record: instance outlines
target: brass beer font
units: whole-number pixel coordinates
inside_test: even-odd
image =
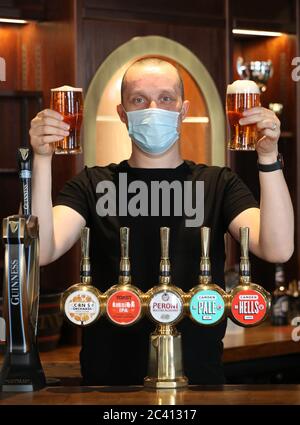
[[[171,270],[169,256],[169,243],[170,229],[166,227],[160,227],[161,253],[159,284],[148,291],[145,298],[150,319],[157,324],[155,331],[150,335],[149,352],[148,375],[144,380],[145,387],[160,389],[173,388],[181,388],[188,386],[188,381],[183,371],[182,356],[182,346],[181,335],[177,330],[175,326],[183,317],[184,313],[184,294],[182,290],[171,283]]]
[[[91,325],[97,321],[103,312],[101,292],[94,286],[92,284],[91,266],[89,250],[90,242],[90,230],[88,227],[84,227],[81,232],[81,253],[80,276],[80,282],[73,285],[66,290],[62,296],[61,301],[61,309],[64,313],[67,319],[72,323],[76,325],[83,326]]]
[[[201,227],[200,231],[201,243],[201,256],[200,263],[199,284],[190,290],[187,296],[188,314],[193,321],[204,326],[214,326],[224,319],[226,315],[228,306],[228,297],[225,291],[220,287],[212,282],[211,269],[211,265],[209,256],[210,236],[210,228],[206,227]]]
[[[6,348],[3,365],[0,375],[0,391],[22,392],[39,390],[46,386],[45,376],[40,361],[37,342],[38,309],[39,301],[39,229],[37,217],[32,216],[31,209],[32,202],[31,197],[31,151],[26,148],[19,148],[18,153],[19,174],[21,185],[21,192],[22,198],[20,214],[7,217],[2,221],[2,237],[5,247],[3,297],[3,311],[6,327]]]
[[[230,318],[237,324],[244,327],[249,327],[258,325],[266,319],[270,310],[271,304],[271,295],[261,286],[251,282],[251,268],[249,258],[249,227],[240,227],[240,244],[241,248],[240,267],[240,280],[238,285],[230,291]]]
[[[120,227],[120,243],[121,253],[119,277],[119,282],[108,289],[104,295],[106,310],[106,317],[113,323],[120,326],[128,326],[137,323],[143,315],[144,308],[143,305],[143,294],[141,290],[132,284],[131,279],[131,272],[129,254],[129,241],[130,229],[127,227]]]

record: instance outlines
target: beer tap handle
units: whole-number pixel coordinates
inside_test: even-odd
[[[170,228],[166,227],[161,227],[160,230],[161,248],[161,259],[165,259],[165,260],[169,259],[169,244]]]
[[[89,258],[90,237],[90,230],[88,227],[84,227],[81,231],[81,248],[82,258]]]
[[[131,280],[130,271],[129,248],[129,237],[130,229],[127,227],[121,227],[120,230],[120,241],[121,255],[120,264],[119,283],[122,284],[127,285],[125,284],[130,284]]]
[[[120,237],[121,253],[121,257],[124,258],[129,258],[129,237],[130,229],[127,227],[121,227],[120,230]]]
[[[201,227],[200,231],[201,239],[201,256],[204,257],[208,258],[209,256],[210,235],[210,228],[208,227]]]
[[[250,258],[249,257],[249,227],[241,227],[240,230],[240,236],[241,254],[241,258],[246,259]]]
[[[27,219],[31,214],[31,187],[32,165],[32,159],[31,150],[28,148],[19,148],[17,152],[18,163],[19,167],[19,175],[21,183],[22,200],[21,205],[22,203],[22,213]]]

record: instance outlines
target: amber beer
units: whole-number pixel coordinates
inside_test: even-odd
[[[229,139],[227,147],[231,150],[251,151],[255,150],[255,146],[258,139],[258,136],[256,124],[244,125],[240,125],[239,120],[243,117],[242,113],[246,110],[260,105],[260,92],[259,88],[255,82],[250,80],[237,80],[230,84],[227,88],[226,110],[229,126]]]
[[[76,88],[69,86],[64,86],[52,89],[51,90],[51,99],[50,108],[60,113],[64,116],[64,121],[70,125],[69,136],[65,137],[60,141],[55,143],[54,153],[59,154],[77,154],[82,152],[80,140],[80,131],[82,122],[83,110],[83,103],[82,88]]]

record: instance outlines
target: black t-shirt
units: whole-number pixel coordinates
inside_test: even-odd
[[[199,227],[186,227],[187,214],[184,205],[184,195],[187,191],[188,184],[192,184],[194,207],[196,182],[204,181],[204,219],[202,225],[211,227],[211,241],[210,252],[213,282],[224,288],[224,263],[225,259],[224,236],[231,221],[245,209],[258,206],[252,194],[242,181],[227,167],[208,166],[187,161],[172,169],[148,169],[130,167],[127,161],[123,161],[119,164],[113,164],[103,167],[84,168],[82,172],[66,183],[55,204],[68,206],[77,211],[86,220],[86,224],[91,230],[91,255],[93,284],[103,292],[118,282],[120,254],[119,228],[127,225],[130,229],[130,252],[132,283],[145,292],[158,283],[160,256],[160,226],[170,227],[170,255],[173,284],[187,292],[198,283],[200,252],[200,234]],[[101,317],[95,324],[83,329],[82,347],[80,358],[84,385],[117,385],[142,384],[147,372],[149,335],[155,328],[155,324],[144,318],[133,326],[122,328],[112,324],[105,317]],[[197,325],[188,318],[184,318],[176,327],[182,333],[184,370],[191,384],[219,384],[224,382],[221,357],[223,348],[222,340],[226,330],[226,320],[215,326],[207,328]],[[164,216],[160,207],[159,216],[151,216],[151,185],[154,181],[179,182],[182,189],[182,215],[174,211],[174,194],[171,190],[170,203],[170,215]],[[130,183],[137,181],[145,182],[148,193],[148,216],[143,208],[142,215],[119,215],[119,178],[126,176],[128,186],[127,203],[139,192],[130,189]],[[99,216],[96,206],[103,193],[99,193],[99,182],[115,183],[116,215]],[[123,186],[120,195],[124,196]],[[184,182],[189,182],[186,187]]]

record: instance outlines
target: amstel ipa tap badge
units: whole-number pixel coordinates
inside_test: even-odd
[[[99,297],[94,291],[86,290],[85,291],[83,287],[69,293],[65,299],[64,304],[64,310],[65,314],[69,321],[76,325],[84,326],[89,325],[93,323],[99,318],[101,311],[101,306],[100,302]]]
[[[112,322],[118,325],[129,325],[134,323],[138,321],[141,315],[142,309],[141,301],[138,295],[133,291],[124,289],[126,290],[118,290],[112,293],[107,300],[106,307],[106,311],[107,315]]]
[[[176,322],[181,316],[183,312],[183,302],[181,298],[177,293],[170,290],[162,290],[164,291],[157,292],[153,295],[149,302],[149,312],[154,321],[158,323],[166,324],[170,324]]]

